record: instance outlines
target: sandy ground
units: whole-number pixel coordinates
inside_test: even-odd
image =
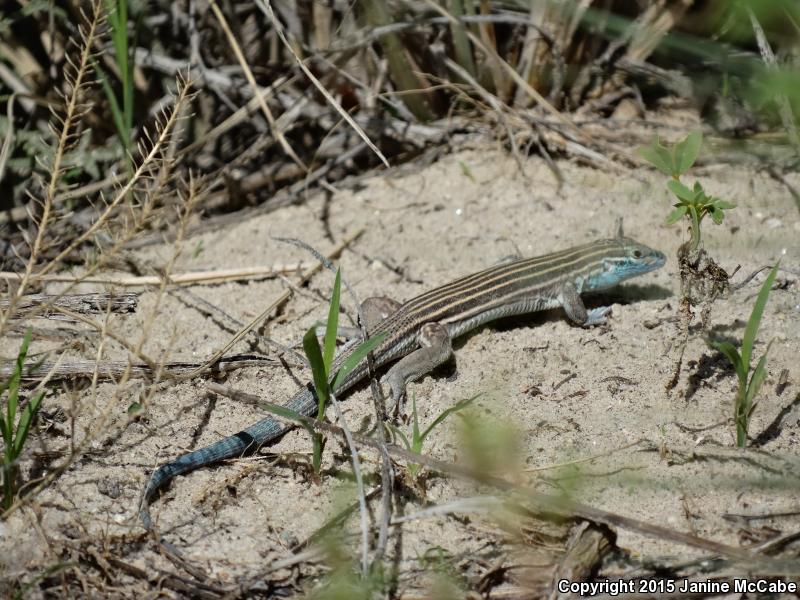
[[[482,393],[474,409],[485,423],[497,418],[519,432],[519,472],[506,472],[545,492],[564,492],[593,506],[728,544],[749,543],[800,529],[797,502],[800,426],[800,215],[786,188],[765,174],[741,167],[709,166],[702,173],[707,190],[738,203],[722,226],[706,226],[705,248],[729,271],[741,264],[736,281],[760,267],[781,260],[780,287],[771,293],[755,351],[759,357],[771,339],[767,378],[751,425],[751,437],[763,441],[759,448],[737,453],[730,418],[736,378],[726,361],[695,335],[689,342],[678,387],[667,394],[678,342],[676,249],[686,236],[680,227],[662,224],[670,203],[660,174],[644,173],[637,178],[560,161],[565,182],[562,188],[541,158],[524,159],[522,167],[495,145],[474,142],[424,168],[402,170],[362,181],[356,190],[336,193],[327,202],[321,197],[186,240],[175,271],[242,267],[309,259],[302,250],[274,241],[273,236],[298,237],[325,251],[352,231],[367,229],[340,257],[343,273],[361,297],[387,295],[402,300],[518,253],[534,256],[612,234],[616,217],[623,216],[627,235],[667,253],[667,266],[588,302],[612,304],[610,324],[588,330],[571,325],[559,311],[499,322],[457,340],[455,361],[409,387],[425,424],[456,401]],[[100,549],[107,537],[141,533],[134,508],[151,470],[188,450],[205,446],[263,417],[259,408],[204,393],[206,378],[156,389],[136,379],[122,387],[102,382],[95,393],[68,389],[45,399],[45,410],[75,414],[75,439],[102,425],[89,451],[28,506],[0,525],[0,573],[28,580],[48,566],[73,558],[62,543],[93,538]],[[151,508],[161,532],[196,564],[220,580],[232,582],[256,575],[272,560],[288,556],[290,547],[314,533],[352,491],[330,474],[315,484],[301,467],[310,449],[306,432],[293,431],[263,457],[233,461],[177,478]],[[392,529],[389,549],[401,572],[400,592],[422,584],[412,576],[431,552],[453,557],[454,574],[471,587],[491,565],[518,557],[513,535],[490,514],[457,514],[410,521]],[[151,357],[199,362],[229,341],[233,331],[195,302],[145,291],[136,314],[111,318],[112,329],[133,342],[149,327],[143,349]],[[333,275],[318,273],[262,331],[275,340],[294,346],[313,322],[324,319]],[[245,323],[286,290],[288,282],[277,279],[192,287],[190,292]],[[278,403],[288,398],[309,375],[300,367],[289,370],[277,364],[232,371],[222,383]],[[617,545],[640,562],[682,562],[705,554],[700,550],[618,528]],[[712,308],[712,334],[739,341],[764,274]],[[403,513],[495,491],[431,476],[425,497],[408,492],[402,497]],[[430,436],[423,451],[443,460],[460,460],[468,453],[459,445],[459,418],[452,417]],[[33,434],[32,453],[69,451],[70,422],[68,418]],[[151,545],[134,536],[122,559],[149,572],[174,569]],[[367,429],[374,420],[367,388],[347,396],[344,412],[352,429]],[[339,441],[329,443],[324,466],[344,476],[350,471]],[[171,245],[139,250],[138,257],[163,265],[171,258]],[[136,400],[147,404],[142,416],[129,422],[126,408]],[[104,359],[124,359],[119,345],[110,341],[104,349]],[[70,356],[93,360],[97,349],[90,343]],[[251,342],[240,342],[231,352],[265,352]],[[372,454],[362,454],[373,484],[377,466]],[[358,549],[356,516],[347,527],[355,536],[344,545]],[[733,520],[725,515],[768,515],[760,520]],[[370,518],[374,523],[379,500],[373,499]]]

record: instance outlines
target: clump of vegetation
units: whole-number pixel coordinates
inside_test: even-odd
[[[702,247],[701,226],[707,215],[717,224],[722,224],[726,210],[736,207],[733,203],[708,194],[699,180],[690,188],[680,180],[686,174],[698,158],[702,145],[702,133],[693,131],[682,140],[671,146],[664,146],[657,136],[650,145],[639,148],[637,153],[671,179],[665,184],[678,200],[665,221],[670,224],[683,220],[687,223],[691,238],[679,247],[677,254],[680,268],[682,301],[692,306],[711,301],[728,289],[728,274],[710,258]]]
[[[18,491],[17,482],[19,473],[18,460],[22,453],[33,420],[40,407],[44,394],[43,390],[37,393],[24,404],[17,423],[17,411],[20,399],[19,394],[24,365],[32,335],[31,329],[28,328],[17,356],[13,371],[10,377],[7,381],[0,383],[0,397],[8,391],[5,401],[5,411],[0,410],[0,429],[3,439],[2,473],[3,479],[3,493],[2,506],[5,511],[11,507]]]
[[[754,305],[745,330],[740,353],[732,343],[725,341],[708,340],[708,343],[727,357],[733,366],[738,380],[737,390],[734,400],[734,420],[736,431],[736,445],[741,448],[746,445],[750,419],[756,405],[755,398],[766,377],[766,362],[771,342],[751,372],[750,366],[753,347],[760,323],[778,268],[777,263],[771,270],[761,288]]]
[[[639,154],[659,170],[672,178],[666,185],[678,200],[667,219],[667,224],[672,224],[685,217],[689,222],[691,237],[687,251],[695,251],[699,248],[701,241],[700,225],[706,216],[710,216],[716,224],[722,224],[724,217],[724,211],[736,206],[729,202],[707,194],[700,182],[696,181],[691,189],[679,180],[693,165],[697,158],[702,144],[702,133],[693,132],[670,148],[662,145],[657,136],[650,145],[638,149]]]
[[[324,419],[327,405],[331,396],[350,372],[384,339],[385,335],[376,335],[358,345],[346,360],[332,373],[336,344],[341,287],[341,273],[337,271],[329,308],[324,339],[324,352],[320,347],[316,332],[317,327],[310,327],[303,339],[303,347],[310,364],[318,403],[317,420]],[[319,474],[322,454],[326,440],[325,435],[304,424],[312,438],[313,444],[313,454],[312,463],[315,474]]]
[[[702,222],[709,216],[715,224],[722,224],[726,211],[735,207],[733,203],[708,194],[699,180],[690,187],[680,180],[691,168],[698,158],[702,145],[702,134],[694,131],[673,145],[663,145],[657,136],[650,145],[638,148],[637,153],[670,178],[665,185],[677,200],[665,221],[670,224],[682,221],[686,223],[690,236],[689,240],[679,246],[677,253],[679,267],[681,296],[680,309],[683,339],[672,377],[666,385],[667,390],[674,388],[678,382],[685,348],[693,315],[693,307],[702,306],[700,318],[702,328],[706,328],[711,307],[714,300],[730,289],[728,273],[706,252],[702,244]]]
[[[449,416],[466,408],[481,395],[478,394],[469,398],[462,400],[439,414],[428,427],[422,430],[420,428],[416,400],[416,396],[412,397],[412,422],[411,441],[403,431],[390,423],[386,423],[396,438],[399,438],[407,450],[417,454],[421,454],[425,440],[431,432]],[[412,480],[416,482],[423,466],[411,462],[408,466],[408,472]]]

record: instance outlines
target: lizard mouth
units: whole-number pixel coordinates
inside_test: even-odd
[[[665,265],[666,260],[666,256],[661,251],[653,250],[651,254],[647,259],[646,263],[652,270],[657,269]]]

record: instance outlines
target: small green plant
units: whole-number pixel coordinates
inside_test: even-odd
[[[394,425],[387,423],[393,434],[401,440],[407,450],[416,454],[421,454],[424,442],[428,435],[451,414],[459,412],[471,404],[480,394],[474,396],[460,401],[453,406],[440,413],[434,420],[424,431],[420,430],[416,401],[416,397],[412,397],[412,439],[409,441],[408,437],[399,429]],[[409,473],[412,479],[416,479],[421,470],[421,465],[413,463],[408,464]]]
[[[770,272],[760,290],[747,324],[742,342],[741,355],[731,342],[708,340],[709,345],[724,354],[732,364],[736,372],[738,380],[737,391],[734,400],[734,420],[736,428],[736,442],[738,447],[745,447],[750,419],[755,407],[754,400],[766,376],[766,362],[771,342],[758,361],[754,370],[750,373],[750,365],[753,347],[764,309],[768,299],[771,288],[777,273],[778,265],[777,263]]]
[[[10,509],[17,492],[16,486],[18,471],[17,459],[21,454],[29,432],[32,421],[39,408],[45,391],[39,391],[24,407],[20,413],[18,422],[15,427],[19,397],[19,390],[24,364],[32,335],[30,327],[26,332],[16,360],[15,366],[10,378],[5,382],[0,383],[0,397],[7,391],[5,411],[0,410],[0,428],[2,432],[4,448],[2,463],[3,487],[3,496],[2,505],[4,510]]]
[[[121,105],[104,71],[95,63],[95,68],[110,106],[115,126],[126,155],[126,159],[130,165],[132,146],[132,136],[134,111],[133,76],[134,58],[128,42],[128,0],[106,0],[106,11],[115,53],[115,60],[122,88],[122,101]]]
[[[336,371],[332,373],[336,344],[341,286],[341,271],[337,271],[332,294],[324,339],[324,352],[320,347],[316,332],[316,327],[311,327],[303,338],[303,348],[311,366],[313,382],[318,402],[317,420],[322,420],[331,394],[337,390],[346,377],[384,338],[385,334],[376,335],[358,345]],[[322,453],[325,443],[325,436],[306,426],[313,440],[313,456],[312,463],[315,474],[319,474]]]
[[[736,207],[732,203],[707,194],[700,183],[696,181],[691,189],[680,181],[680,177],[690,169],[698,157],[702,143],[702,133],[694,132],[671,147],[663,146],[657,136],[651,145],[638,148],[637,153],[659,170],[672,178],[666,183],[667,187],[678,199],[673,210],[666,219],[668,224],[672,224],[684,217],[688,219],[691,233],[690,251],[694,251],[699,247],[701,239],[700,230],[701,223],[706,216],[710,216],[715,223],[721,224],[724,218],[724,210]]]

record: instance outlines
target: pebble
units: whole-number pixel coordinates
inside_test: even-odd
[[[768,228],[773,229],[780,227],[783,225],[781,220],[773,217],[773,218],[766,219],[765,224]]]

